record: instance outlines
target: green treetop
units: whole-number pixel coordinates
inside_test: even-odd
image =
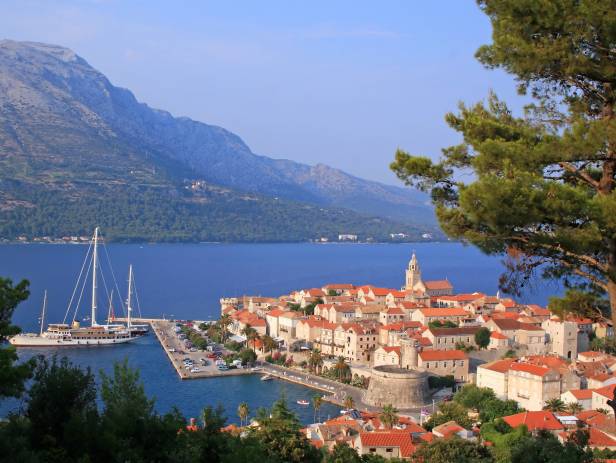
[[[442,228],[451,237],[475,244],[486,253],[507,255],[507,270],[500,280],[502,288],[515,294],[536,272],[545,278],[561,278],[571,290],[565,300],[579,299],[580,291],[593,296],[585,304],[561,303],[558,308],[564,312],[575,311],[600,317],[608,314],[608,300],[612,319],[616,321],[616,123],[614,111],[616,95],[616,0],[481,0],[477,3],[491,21],[493,29],[492,43],[481,47],[475,56],[488,68],[501,68],[517,77],[520,92],[533,98],[522,117],[515,116],[503,101],[491,94],[486,102],[469,106],[462,104],[458,113],[446,115],[446,122],[464,138],[461,144],[444,149],[442,158],[437,162],[399,150],[391,167],[407,184],[430,192]]]

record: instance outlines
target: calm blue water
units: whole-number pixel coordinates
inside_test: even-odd
[[[217,318],[219,311],[218,299],[223,296],[250,294],[278,296],[294,289],[319,287],[327,283],[371,284],[399,288],[404,282],[404,269],[414,248],[425,279],[449,278],[457,292],[481,291],[494,295],[502,267],[498,258],[485,256],[475,249],[455,243],[420,244],[399,244],[352,245],[348,244],[249,244],[109,245],[108,249],[121,292],[125,294],[127,266],[132,262],[143,316],[195,319]],[[255,376],[186,381],[179,380],[153,335],[133,344],[96,349],[62,349],[61,353],[82,365],[110,371],[114,361],[128,358],[131,365],[140,369],[147,392],[156,397],[158,410],[167,412],[174,404],[187,416],[197,416],[204,405],[223,404],[231,421],[237,421],[236,410],[240,402],[247,401],[253,410],[260,406],[270,406],[283,391],[304,422],[312,421],[312,410],[295,405],[297,399],[309,399],[316,392],[302,387],[276,381],[262,383]],[[48,321],[62,321],[87,247],[81,245],[0,245],[0,275],[18,280],[27,277],[31,282],[31,296],[15,313],[14,322],[27,331],[37,331],[43,291],[48,290]],[[537,284],[534,291],[520,298],[522,302],[545,304],[548,296],[559,290],[556,284]],[[89,295],[86,290],[78,319],[88,314]],[[0,415],[18,406],[15,402],[0,403]],[[322,416],[337,415],[337,408],[327,404],[322,410]],[[98,306],[106,307],[102,297]],[[107,272],[107,285],[112,279]]]

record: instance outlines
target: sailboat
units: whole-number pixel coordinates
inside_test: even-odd
[[[98,270],[99,266],[98,259],[99,228],[96,227],[91,245],[93,246],[91,263],[92,277],[92,289],[90,325],[82,327],[73,317],[73,323],[53,323],[48,325],[47,330],[44,330],[45,315],[47,303],[47,293],[45,292],[41,321],[40,333],[32,333],[20,334],[12,337],[8,340],[12,345],[20,347],[44,347],[48,346],[59,347],[94,346],[119,344],[129,342],[136,338],[125,325],[97,324],[97,304]],[[67,310],[67,316],[69,311],[85,266],[85,260]],[[87,276],[84,279],[84,287]],[[78,300],[75,312],[79,304]],[[89,249],[86,260],[89,254]]]

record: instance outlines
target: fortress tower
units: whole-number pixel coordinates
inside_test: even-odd
[[[418,360],[417,340],[406,337],[400,337],[401,353],[401,366],[387,365],[382,365],[372,368],[369,386],[364,396],[364,401],[371,405],[379,407],[389,404],[401,409],[410,409],[425,405],[428,397],[428,373],[417,370]]]
[[[408,370],[417,368],[418,364],[418,352],[417,341],[414,339],[406,337],[400,337],[399,341],[400,345],[401,368]]]

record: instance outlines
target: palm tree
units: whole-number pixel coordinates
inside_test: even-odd
[[[353,397],[349,395],[347,395],[343,403],[343,405],[347,410],[355,408],[354,407],[355,403]]]
[[[572,402],[567,404],[566,411],[572,415],[576,415],[581,412],[583,411],[583,406],[578,402]]]
[[[346,378],[349,372],[350,372],[350,368],[346,362],[344,357],[343,356],[339,356],[335,365],[334,364],[334,368],[337,372],[339,381],[342,382],[344,378]]]
[[[259,335],[255,328],[249,325],[251,324],[246,324],[245,328],[241,332],[246,336],[246,344],[248,348],[248,344],[251,340],[253,343],[253,350],[255,349],[255,345],[256,341],[259,337]]]
[[[219,320],[218,323],[220,327],[221,339],[221,341],[224,345],[226,337],[227,329],[233,322],[229,314],[223,314]]]
[[[391,429],[394,425],[398,423],[398,410],[392,404],[384,405],[382,412],[379,417],[384,426],[388,429]]]
[[[566,409],[566,404],[559,398],[554,398],[546,401],[545,404],[546,404],[543,408],[544,410],[548,410],[554,413],[557,412],[564,412]]]
[[[237,411],[238,415],[240,419],[240,427],[245,421],[247,424],[247,420],[249,413],[249,407],[247,403],[243,402],[239,404]]]
[[[316,422],[317,412],[319,415],[319,423],[320,421],[320,409],[322,405],[323,401],[323,399],[321,395],[315,394],[312,399],[312,402],[314,410],[314,417],[313,421]]]
[[[263,347],[266,352],[270,352],[276,347],[276,343],[274,339],[270,336],[265,334],[262,338],[263,343]]]
[[[320,350],[316,349],[312,351],[310,356],[309,361],[310,370],[316,372],[314,373],[319,374],[319,369],[322,367],[323,363],[323,359]]]

